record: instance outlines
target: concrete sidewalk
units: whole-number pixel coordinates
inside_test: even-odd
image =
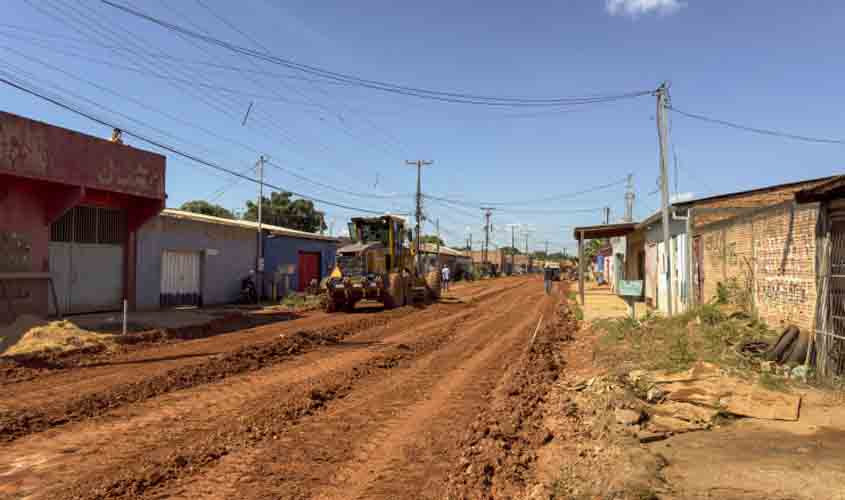
[[[609,285],[598,285],[594,282],[587,282],[585,285],[585,304],[581,306],[584,314],[584,321],[589,322],[597,319],[618,318],[623,318],[629,315],[627,303],[623,299],[612,292]],[[637,316],[642,316],[646,311],[646,305],[639,301],[636,308]]]

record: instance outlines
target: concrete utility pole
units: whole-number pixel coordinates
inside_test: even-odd
[[[670,318],[673,314],[673,287],[671,267],[671,256],[672,250],[670,230],[670,214],[668,164],[668,156],[666,121],[666,108],[669,99],[667,83],[663,82],[656,92],[657,102],[657,114],[656,118],[658,131],[660,151],[661,194],[663,237],[665,253],[665,278],[667,285],[667,313]]]
[[[260,301],[263,295],[263,280],[264,268],[263,245],[262,218],[263,194],[263,182],[265,158],[262,154],[259,158],[257,165],[259,181],[259,191],[257,211],[257,225],[258,229],[257,240],[256,284],[258,301]]]
[[[482,252],[482,264],[488,264],[489,242],[489,236],[491,227],[490,222],[491,215],[494,208],[492,207],[480,207],[485,213],[485,235],[484,246]]]
[[[633,208],[635,197],[633,190],[633,175],[629,173],[627,181],[627,188],[625,196],[625,213],[624,222],[633,222]]]
[[[416,208],[415,212],[416,224],[415,253],[415,264],[418,273],[422,273],[420,262],[420,249],[421,229],[422,207],[421,178],[421,170],[423,166],[431,165],[434,161],[424,160],[406,160],[406,164],[416,166],[417,170]]]
[[[515,270],[515,254],[516,250],[515,243],[515,229],[520,225],[516,224],[508,224],[511,228],[512,232],[511,257],[511,274],[513,274]]]
[[[610,223],[610,207],[604,207],[603,210],[603,223],[606,225]]]
[[[544,256],[546,260],[548,259],[549,245],[549,240],[546,240],[545,243],[545,251]]]

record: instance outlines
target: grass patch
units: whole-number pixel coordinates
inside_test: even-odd
[[[719,306],[707,304],[671,318],[648,315],[638,322],[629,318],[597,320],[593,322],[593,328],[602,332],[596,350],[596,359],[603,364],[626,370],[637,368],[675,372],[686,370],[696,362],[701,360],[739,369],[751,368],[757,364],[751,359],[738,353],[737,346],[743,342],[751,339],[773,341],[777,339],[777,335],[760,322],[746,317],[728,317]]]
[[[298,310],[321,307],[322,301],[322,296],[318,295],[311,295],[299,293],[294,293],[286,296],[282,299],[281,304],[283,306],[291,309]]]
[[[784,378],[765,372],[760,376],[758,381],[761,387],[768,390],[784,392],[789,392],[789,387],[786,380]]]

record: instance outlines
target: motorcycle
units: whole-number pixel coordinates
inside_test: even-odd
[[[241,283],[240,302],[243,304],[254,304],[258,302],[258,298],[257,289],[254,282],[253,277],[254,272],[251,272],[249,276],[243,278]]]

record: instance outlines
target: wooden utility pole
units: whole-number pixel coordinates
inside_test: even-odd
[[[670,318],[673,314],[673,289],[671,259],[672,248],[670,230],[670,210],[668,164],[668,154],[666,122],[666,107],[668,103],[668,87],[665,82],[656,90],[657,104],[657,114],[656,118],[658,131],[660,151],[661,192],[662,220],[664,249],[665,277],[660,278],[666,280],[667,286],[667,313]]]
[[[415,215],[416,221],[415,256],[415,265],[419,274],[421,274],[422,270],[420,264],[420,248],[421,230],[422,208],[421,177],[421,170],[423,166],[431,165],[434,161],[424,160],[406,160],[406,164],[416,166],[417,170],[416,206]]]
[[[584,306],[585,304],[585,298],[584,275],[585,271],[584,238],[584,233],[582,230],[579,235],[578,244],[578,259],[579,271],[578,275],[579,279],[579,293],[581,301],[581,305]]]
[[[440,256],[440,237],[439,222],[439,218],[437,218],[436,221],[436,237],[437,235],[436,249],[438,262],[439,262]]]

